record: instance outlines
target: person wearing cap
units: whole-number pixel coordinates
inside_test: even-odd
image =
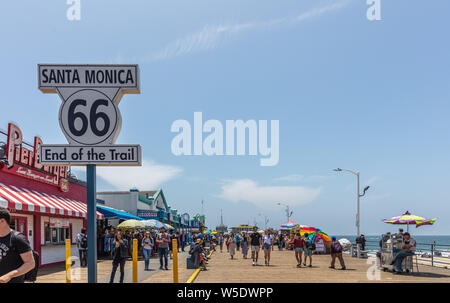
[[[170,237],[167,233],[167,232],[164,226],[160,228],[160,232],[156,239],[157,244],[158,242],[158,250],[160,261],[160,270],[162,270],[163,268],[163,257],[164,259],[164,270],[168,270],[168,250],[170,241]]]
[[[331,257],[332,259],[331,264],[329,268],[334,269],[335,269],[335,262],[336,258],[338,258],[341,266],[341,270],[345,270],[346,268],[344,260],[342,254],[343,249],[342,246],[339,241],[338,242],[335,236],[332,236],[331,251]]]

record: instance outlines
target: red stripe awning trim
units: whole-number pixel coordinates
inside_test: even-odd
[[[78,217],[87,218],[87,207],[85,203],[75,200],[48,194],[44,192],[40,192],[17,186],[0,183],[0,205],[7,205],[8,208],[18,210],[41,213],[62,215],[72,217]],[[104,217],[101,213],[97,212],[97,219],[103,219]]]

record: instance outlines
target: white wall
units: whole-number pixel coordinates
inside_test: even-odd
[[[97,198],[105,201],[105,206],[109,206],[118,210],[123,210],[137,216],[137,193],[133,192],[125,193],[109,194],[97,194]]]
[[[65,245],[49,245],[45,246],[42,246],[41,249],[41,265],[58,262],[65,261]],[[78,251],[76,245],[72,245],[71,248],[71,255],[74,256],[78,257]]]
[[[44,223],[49,221],[49,216],[41,216],[41,264],[46,264],[58,262],[65,261],[65,244],[53,245],[45,245],[45,228]],[[80,232],[83,225],[83,219],[70,218],[68,222],[72,224],[72,243],[75,243],[77,234]],[[78,256],[78,252],[76,244],[71,246],[71,256]]]

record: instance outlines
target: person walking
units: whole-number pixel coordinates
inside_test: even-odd
[[[170,236],[168,235],[166,230],[164,226],[160,228],[160,233],[158,234],[156,242],[158,243],[158,250],[160,262],[160,268],[158,269],[162,270],[163,268],[163,257],[164,259],[164,269],[168,271],[168,252],[170,240]]]
[[[278,236],[278,247],[281,252],[283,248],[283,236],[281,232]]]
[[[168,251],[170,259],[171,261],[173,258],[173,244],[172,246],[173,241],[171,240],[176,239],[176,236],[174,232],[172,231],[170,231],[169,234],[170,240],[168,246]]]
[[[234,259],[234,257],[236,249],[237,244],[236,243],[236,239],[234,235],[232,234],[230,237],[229,249],[229,253],[231,257],[231,259]]]
[[[344,260],[342,254],[343,249],[342,246],[339,241],[337,241],[335,236],[332,237],[331,250],[331,264],[329,268],[334,269],[335,269],[335,262],[336,258],[338,258],[341,266],[341,270],[345,270],[346,268]]]
[[[80,266],[82,267],[86,267],[87,265],[87,256],[88,242],[85,228],[82,228],[80,233],[77,234],[76,241],[77,247],[79,252]]]
[[[186,251],[185,250],[185,248],[187,240],[187,236],[185,232],[183,230],[180,236],[181,248],[182,252]]]
[[[113,255],[113,265],[111,274],[110,279],[110,283],[114,283],[115,274],[120,264],[120,283],[124,283],[124,277],[125,273],[124,269],[125,267],[125,263],[128,256],[128,241],[122,237],[121,231],[117,231],[115,235],[113,244],[115,248]]]
[[[142,250],[144,258],[145,266],[145,271],[148,271],[149,269],[149,261],[152,254],[152,252],[154,244],[153,238],[151,237],[151,233],[148,231],[147,230],[144,237],[142,240]]]
[[[314,250],[315,247],[314,240],[308,238],[309,234],[307,233],[304,234],[305,242],[304,256],[304,260],[303,265],[306,266],[306,261],[309,256],[309,267],[312,267],[312,254]]]
[[[301,236],[299,232],[298,231],[296,235],[294,238],[291,242],[292,245],[294,250],[295,256],[297,263],[297,267],[300,268],[301,268],[302,257],[305,246],[305,241]]]
[[[11,220],[10,212],[6,208],[0,207],[0,283],[24,283],[25,274],[35,268],[35,261],[30,244],[24,234],[18,232],[10,228]],[[2,293],[6,301],[7,290],[5,289]]]
[[[263,238],[263,248],[264,252],[265,264],[267,266],[269,266],[270,260],[270,256],[273,244],[273,238],[269,230],[265,230]]]
[[[220,252],[222,253],[223,249],[224,238],[223,233],[219,233],[221,234],[219,235],[217,241],[220,248]]]
[[[243,259],[247,259],[249,244],[249,239],[248,234],[249,233],[245,232],[242,239],[241,243],[242,249]]]
[[[253,232],[250,236],[250,240],[252,257],[252,265],[254,266],[258,266],[258,257],[260,248],[262,245],[262,239],[261,235],[257,232],[258,230],[257,226],[253,227]]]
[[[235,236],[236,244],[236,248],[238,252],[240,249],[241,241],[241,237],[239,233],[238,232]]]

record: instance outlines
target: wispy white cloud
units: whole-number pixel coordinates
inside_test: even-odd
[[[218,196],[222,199],[237,203],[238,202],[246,201],[261,207],[266,208],[273,207],[278,202],[282,202],[293,206],[306,204],[315,200],[321,194],[321,189],[317,188],[301,186],[263,186],[250,179],[239,179],[237,180],[228,180],[222,187],[222,191]]]
[[[287,25],[294,25],[315,17],[318,17],[328,12],[339,10],[348,4],[351,0],[342,0],[340,1],[335,1],[331,4],[309,10],[298,15],[274,19],[266,21],[240,23],[228,25],[208,25],[196,32],[190,34],[185,37],[171,42],[165,47],[151,56],[151,60],[161,60],[179,56],[191,53],[206,51],[216,49],[229,38],[235,35],[245,32],[272,28],[276,26]]]
[[[305,176],[297,174],[293,174],[285,176],[275,178],[274,181],[281,182],[297,182],[301,181],[305,179]]]
[[[141,190],[153,189],[160,186],[165,182],[177,177],[183,172],[182,168],[174,166],[159,164],[151,160],[142,160],[142,166],[131,167],[123,166],[112,167],[100,166],[97,167],[97,175],[119,190],[129,189],[135,187]],[[83,174],[83,171],[72,168],[76,174]]]

